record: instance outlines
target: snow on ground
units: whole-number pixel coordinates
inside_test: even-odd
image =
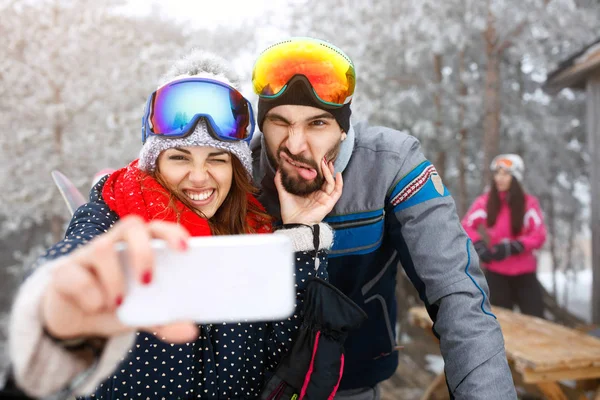
[[[570,312],[588,322],[592,321],[591,320],[592,273],[591,264],[591,243],[583,245],[585,255],[582,261],[583,265],[579,265],[576,272],[571,271],[566,274],[562,271],[558,271],[556,276],[557,296],[558,303],[562,306],[567,308]],[[543,250],[536,253],[538,261],[537,276],[539,280],[549,293],[554,294],[552,271],[552,260],[549,251]]]
[[[431,354],[426,354],[425,359],[427,363],[426,370],[427,370],[437,375],[443,372],[444,370],[444,361],[442,357],[443,356]]]
[[[565,274],[561,272],[557,272],[556,278],[557,286],[557,298],[558,302],[561,306],[565,307],[572,313],[588,322],[591,322],[591,307],[592,285],[592,269],[586,269],[577,272],[576,274]],[[539,280],[546,289],[553,294],[553,280],[551,271],[538,271],[537,275]]]

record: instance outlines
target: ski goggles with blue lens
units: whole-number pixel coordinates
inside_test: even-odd
[[[209,132],[218,140],[227,141],[250,141],[254,131],[255,123],[251,105],[236,89],[222,82],[203,78],[186,78],[168,83],[151,94],[147,102],[146,108],[142,122],[142,144],[146,141],[149,136],[153,135],[177,138],[184,137],[192,133],[200,118],[205,118],[210,126]]]

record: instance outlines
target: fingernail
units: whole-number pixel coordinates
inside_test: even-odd
[[[122,295],[118,295],[116,299],[116,303],[117,307],[121,306],[121,305],[123,302],[123,297]]]
[[[149,270],[148,270],[144,272],[141,279],[142,284],[147,285],[151,283],[152,279],[152,272]]]
[[[188,245],[186,240],[182,239],[181,238],[180,245],[181,250],[185,250],[184,251],[188,249]]]
[[[325,163],[327,164],[328,162],[326,156],[323,157]]]

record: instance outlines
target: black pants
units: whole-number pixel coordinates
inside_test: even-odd
[[[510,309],[511,311],[516,304],[522,313],[538,317],[543,318],[544,307],[541,288],[535,273],[531,273],[513,276],[504,275],[485,270],[486,277],[490,291],[490,300],[492,305]]]

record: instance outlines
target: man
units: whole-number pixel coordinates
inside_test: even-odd
[[[399,363],[395,335],[396,307],[395,291],[397,267],[399,262],[423,300],[434,323],[434,331],[439,338],[449,390],[456,399],[515,399],[516,395],[505,354],[502,333],[488,302],[488,288],[472,244],[461,227],[454,202],[433,166],[421,153],[419,142],[408,134],[387,128],[350,123],[351,106],[355,77],[352,61],[339,49],[326,42],[307,38],[293,38],[267,48],[257,59],[253,72],[253,86],[259,96],[257,122],[262,133],[253,140],[254,177],[261,190],[261,200],[271,215],[278,215],[279,204],[274,180],[279,179],[288,192],[307,195],[323,185],[322,169],[333,163],[335,170],[342,173],[344,184],[343,195],[326,220],[335,230],[335,243],[330,255],[329,273],[331,282],[362,307],[370,317],[358,331],[351,332],[346,343],[344,374],[336,399],[379,399],[378,383],[393,375]]]

